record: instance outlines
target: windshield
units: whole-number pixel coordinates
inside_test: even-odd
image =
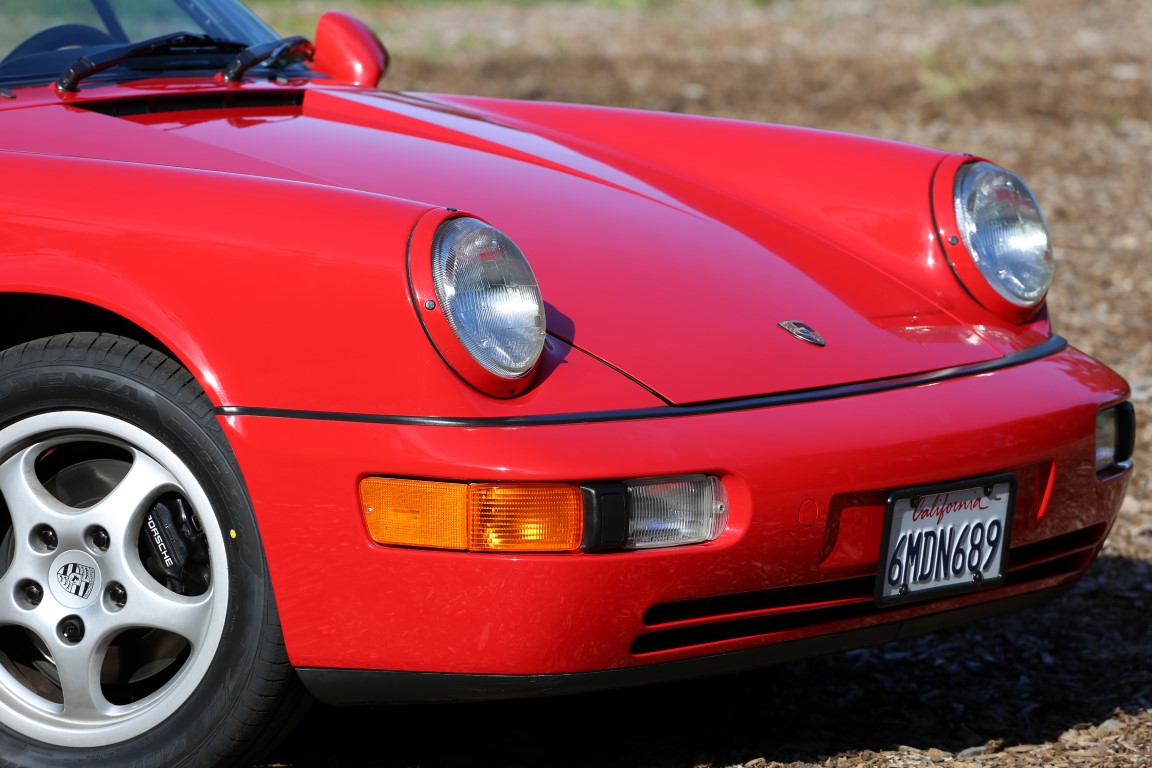
[[[0,87],[18,87],[52,82],[81,56],[91,56],[107,50],[173,33],[184,32],[252,46],[277,40],[276,34],[238,0],[0,0]],[[194,52],[180,51],[130,60],[93,78],[139,77],[140,70],[152,73],[163,71],[168,74],[216,72],[236,55],[234,50],[209,51],[201,47]]]

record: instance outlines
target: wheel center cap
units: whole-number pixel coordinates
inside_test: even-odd
[[[51,567],[49,585],[51,593],[60,604],[72,609],[80,609],[88,606],[98,599],[101,592],[101,576],[99,566],[91,556],[81,550],[72,550],[63,553],[56,558]]]

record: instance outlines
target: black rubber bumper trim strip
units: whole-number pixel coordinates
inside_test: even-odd
[[[392,425],[467,427],[513,427],[550,426],[699,416],[744,411],[864,395],[937,383],[942,381],[987,373],[1032,362],[1062,351],[1068,347],[1066,339],[1053,335],[1038,345],[990,361],[904,376],[775,394],[678,406],[661,406],[649,408],[504,417],[400,416],[237,406],[223,406],[215,409],[218,416],[265,417]]]
[[[547,675],[493,675],[320,668],[304,667],[296,671],[310,693],[325,704],[346,706],[487,701],[578,694],[725,675],[888,642],[1042,604],[1069,590],[1074,582],[941,613],[829,635],[734,652],[635,667],[579,673]]]

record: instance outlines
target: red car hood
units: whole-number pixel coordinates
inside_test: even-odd
[[[7,110],[5,144],[12,149],[254,174],[357,189],[471,212],[510,234],[527,254],[543,288],[551,333],[602,359],[673,403],[700,402],[880,379],[993,359],[999,350],[956,316],[944,291],[931,296],[931,280],[901,278],[902,264],[946,270],[934,250],[928,191],[942,154],[882,142],[783,128],[587,108],[413,96],[315,86],[268,98],[269,91],[244,91],[227,107],[175,107],[197,92],[142,94],[143,88],[95,88],[69,108],[46,100],[40,108]],[[827,341],[823,348],[801,340],[779,327],[788,320],[814,327]],[[372,237],[372,221],[350,222]],[[400,257],[391,245],[381,255]]]

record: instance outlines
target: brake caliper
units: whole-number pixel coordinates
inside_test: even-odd
[[[208,549],[206,539],[199,523],[186,500],[177,494],[167,494],[156,501],[146,517],[141,535],[145,567],[150,574],[169,589],[183,595],[195,596],[206,592],[210,583]]]

